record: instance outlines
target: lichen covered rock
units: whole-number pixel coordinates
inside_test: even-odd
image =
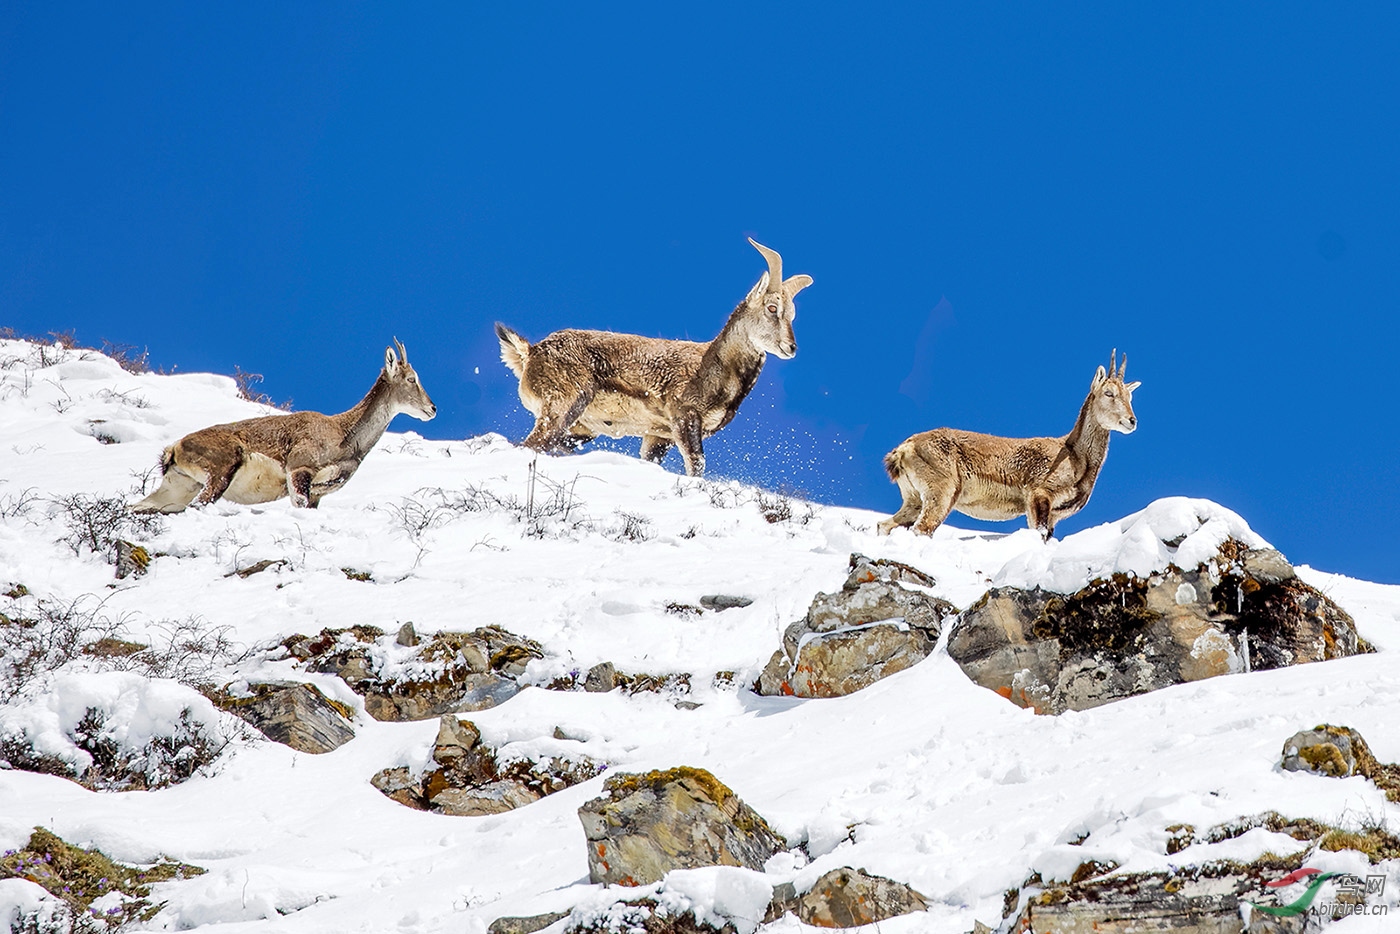
[[[760,816],[707,770],[680,766],[669,770],[611,776],[604,785],[604,795],[585,803],[578,811],[587,839],[590,881],[603,884],[646,885],[660,880],[671,870],[723,865],[761,870],[765,862],[785,844]]]
[[[796,914],[804,924],[828,928],[843,928],[875,923],[894,917],[928,909],[928,903],[925,897],[905,884],[848,867],[844,867],[827,872],[817,880],[809,891],[796,899]]]
[[[354,711],[346,705],[328,698],[314,685],[294,682],[264,682],[250,684],[235,693],[228,686],[211,697],[222,709],[233,713],[259,730],[267,738],[303,752],[318,754],[332,751],[355,737],[351,722]]]
[[[1039,714],[1086,709],[1167,686],[1227,674],[1338,658],[1373,650],[1358,634],[1350,616],[1326,596],[1297,578],[1281,555],[1270,549],[1250,549],[1229,539],[1214,560],[1188,571],[1173,567],[1141,578],[1118,573],[1066,596],[1039,589],[994,588],[959,617],[949,635],[948,653],[972,680]]]
[[[1357,731],[1350,727],[1321,724],[1312,729],[1297,732],[1284,743],[1281,766],[1286,771],[1304,771],[1337,778],[1359,775],[1369,779],[1387,793],[1387,797],[1393,801],[1400,801],[1400,766],[1379,762],[1371,752],[1365,741]]]
[[[955,608],[944,600],[905,586],[901,582],[927,587],[935,581],[907,564],[853,554],[850,561],[851,572],[841,590],[831,594],[817,593],[804,618],[786,628],[781,648],[772,655],[755,686],[760,694],[808,697],[830,697],[847,695],[918,663],[930,654],[937,643],[944,617],[954,614]]]

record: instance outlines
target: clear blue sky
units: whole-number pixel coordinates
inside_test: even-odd
[[[944,424],[1016,436],[1067,432],[1095,370],[1115,347],[1128,352],[1140,430],[1117,437],[1089,508],[1061,526],[1062,533],[1122,515],[1166,494],[1208,497],[1237,510],[1295,561],[1383,581],[1400,581],[1397,415],[1391,378],[1400,295],[1400,89],[1395,8],[1350,5],[910,4],[901,9],[813,4],[150,4],[7,4],[0,18],[0,325],[33,334],[56,330],[148,348],[154,366],[265,373],[267,393],[322,412],[349,408],[370,385],[391,336],[401,338],[441,411],[434,423],[397,423],[445,439],[497,429],[517,441],[530,427],[489,326],[499,318],[533,339],[568,325],[708,340],[764,268],[746,234],[781,250],[788,270],[816,278],[798,300],[796,358],[772,360],[737,421],[706,445],[711,471],[888,511],[899,503],[879,458],[910,433]]]

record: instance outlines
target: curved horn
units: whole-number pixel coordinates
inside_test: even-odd
[[[407,355],[405,346],[394,336],[393,340],[398,352],[401,363],[407,363]]]
[[[1118,376],[1118,369],[1116,359],[1116,349],[1115,347],[1111,353],[1109,376],[1111,378]]]
[[[749,236],[748,240],[752,246],[762,254],[768,263],[770,276],[770,283],[769,288],[776,289],[782,285],[782,258],[777,252],[761,244]]]
[[[1120,380],[1125,380],[1127,360],[1126,352],[1121,361],[1118,372]]]

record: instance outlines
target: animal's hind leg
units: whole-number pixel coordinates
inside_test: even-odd
[[[903,498],[903,502],[899,510],[890,518],[879,523],[877,527],[878,534],[889,535],[895,528],[911,526],[920,513],[922,506],[922,498],[918,491],[901,478],[900,485],[900,491]]]
[[[901,491],[906,490],[906,485],[918,494],[921,501],[917,518],[912,531],[929,536],[946,519],[962,489],[955,468],[942,462],[931,462],[922,456],[917,455],[906,459],[903,472],[899,479]]]
[[[544,401],[533,429],[522,442],[524,446],[540,451],[551,453],[571,450],[573,446],[566,441],[569,430],[583,413],[592,399],[593,393],[589,391],[582,393],[571,401],[558,397]]]
[[[202,488],[202,484],[177,467],[171,467],[164,475],[158,488],[146,497],[128,507],[133,513],[174,513],[182,511],[191,503]]]
[[[640,455],[642,459],[655,463],[661,463],[672,446],[672,441],[668,438],[661,436],[648,434],[643,436]]]
[[[205,505],[217,501],[226,492],[236,473],[243,463],[242,453],[238,452],[231,459],[221,464],[211,465],[205,485],[194,501],[194,505]]]

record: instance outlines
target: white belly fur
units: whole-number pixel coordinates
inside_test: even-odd
[[[274,501],[287,495],[286,475],[280,462],[263,455],[252,452],[235,474],[222,499],[238,504],[256,504]]]

